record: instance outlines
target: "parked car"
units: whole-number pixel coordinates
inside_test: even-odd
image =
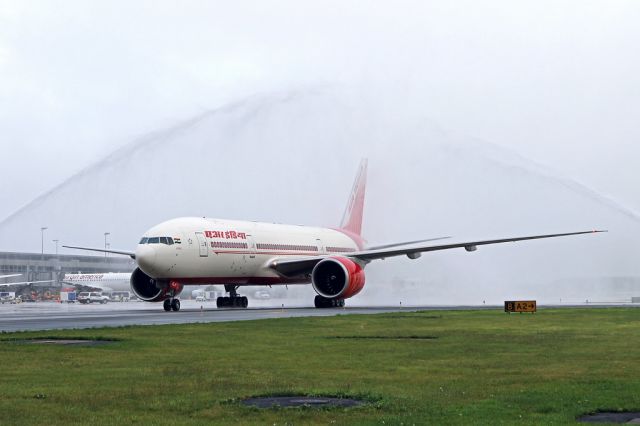
[[[103,304],[109,302],[109,297],[103,295],[99,292],[82,292],[78,294],[77,299],[78,302],[84,304],[99,303]]]
[[[12,303],[15,298],[15,292],[0,292],[0,303],[4,304],[5,303]]]
[[[129,301],[131,297],[131,293],[128,291],[113,291],[111,294],[111,301],[118,302],[127,302]]]

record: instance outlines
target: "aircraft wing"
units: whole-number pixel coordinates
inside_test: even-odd
[[[447,236],[448,237],[442,237],[434,238],[419,240],[405,242],[388,244],[375,246],[367,247],[367,250],[371,250],[384,249],[388,248],[404,246],[411,245],[419,243],[435,241],[440,240],[452,238]]]
[[[79,286],[93,288],[102,291],[112,291],[112,288],[107,286],[103,286],[94,284],[90,284],[89,282],[72,282],[63,280],[59,281],[63,284],[75,287],[81,287]]]
[[[0,278],[7,278],[20,276],[23,274],[13,274],[9,275],[0,275]]]
[[[62,247],[68,248],[88,251],[92,251],[104,253],[108,253],[124,255],[131,257],[133,259],[135,259],[135,254],[134,252],[119,250],[113,250],[94,248],[71,246],[63,245]]]
[[[464,248],[468,251],[475,251],[477,246],[540,239],[560,237],[585,234],[608,232],[606,231],[593,230],[595,231],[586,231],[566,233],[529,236],[489,240],[483,240],[450,244],[438,245],[417,245],[412,247],[408,247],[385,249],[363,250],[363,251],[349,253],[348,257],[354,258],[363,261],[368,261],[396,256],[405,255],[411,258],[418,258],[420,253],[426,252],[460,248]]]
[[[0,286],[9,286],[22,285],[26,285],[40,283],[45,283],[54,282],[54,280],[46,280],[42,281],[30,281],[20,282],[8,283],[4,283],[0,284]]]
[[[426,252],[462,248],[468,251],[475,251],[477,246],[540,239],[606,232],[604,231],[594,230],[568,233],[552,234],[530,236],[488,240],[483,240],[440,245],[413,245],[407,246],[403,243],[401,248],[393,244],[386,246],[388,248],[380,248],[364,250],[343,255],[345,257],[364,262],[391,257],[405,255],[412,259],[420,257],[421,253]],[[272,260],[267,266],[273,269],[284,276],[291,277],[306,275],[310,274],[316,264],[329,255],[323,256],[296,258],[277,258]]]
[[[312,256],[314,257],[291,258],[275,258],[267,266],[275,270],[280,274],[287,277],[295,277],[310,274],[316,264],[327,256]]]

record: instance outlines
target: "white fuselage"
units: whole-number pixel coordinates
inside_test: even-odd
[[[131,273],[106,273],[84,274],[80,273],[78,274],[66,274],[61,282],[73,285],[78,285],[95,288],[104,291],[130,291],[131,289],[130,283]]]
[[[282,277],[268,266],[273,259],[295,258],[345,254],[359,250],[357,239],[342,231],[323,228],[241,221],[189,217],[170,220],[154,227],[147,231],[136,250],[136,259],[140,268],[152,278],[174,280],[182,284],[212,284],[261,285],[310,282],[304,279],[288,280]]]

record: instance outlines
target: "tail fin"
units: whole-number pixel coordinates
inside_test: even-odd
[[[367,172],[367,159],[362,159],[359,168],[342,220],[340,228],[357,235],[361,235],[362,222],[364,206]]]

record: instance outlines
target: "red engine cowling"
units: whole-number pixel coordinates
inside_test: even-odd
[[[365,276],[363,268],[357,263],[345,257],[329,257],[318,262],[312,271],[311,277],[313,288],[319,295],[329,299],[347,299],[359,293],[365,285]]]
[[[152,278],[143,272],[140,268],[136,268],[131,276],[130,283],[132,291],[142,300],[150,302],[157,302],[162,301],[170,297],[171,292],[173,292],[173,297],[179,295],[184,286],[175,281],[167,281],[157,280]]]

